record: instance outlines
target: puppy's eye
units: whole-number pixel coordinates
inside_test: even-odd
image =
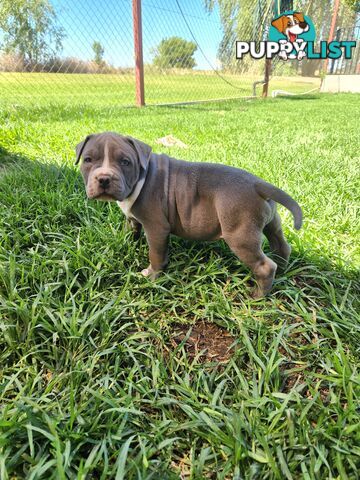
[[[287,25],[290,27],[291,26],[291,22],[289,21]]]
[[[89,157],[85,157],[84,159],[84,163],[91,163],[92,159]]]
[[[124,158],[121,158],[119,162],[121,166],[126,166],[130,165],[130,164],[129,160],[128,160]]]

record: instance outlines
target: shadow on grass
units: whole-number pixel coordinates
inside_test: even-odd
[[[261,104],[270,100],[281,99],[296,101],[308,101],[319,100],[320,96],[319,95],[311,95],[293,94],[289,91],[290,95],[279,95],[275,97],[271,97],[271,95],[266,99],[264,99],[260,96],[254,97],[229,99],[218,102],[215,100],[200,102],[187,102],[176,104],[170,104],[158,105],[159,108],[166,108],[178,110],[187,110],[190,108],[194,111],[204,112],[205,111],[232,111],[234,107],[234,103],[237,103],[242,110],[243,110],[250,106],[253,108],[254,103]]]
[[[284,99],[294,101],[308,101],[319,100],[320,96],[318,95],[302,95],[301,93],[297,94],[293,94],[294,93],[288,92],[292,94],[289,95],[281,95],[281,94],[274,97],[272,98],[280,99]]]
[[[30,159],[19,154],[7,152],[7,150],[0,146],[0,174],[5,175],[16,175],[17,171],[18,173],[29,172],[30,176],[36,171],[41,171],[44,176],[44,180],[61,177],[65,177],[69,175],[74,179],[74,174],[81,181],[81,174],[65,165],[58,166],[58,165],[51,163],[43,163],[39,161]]]

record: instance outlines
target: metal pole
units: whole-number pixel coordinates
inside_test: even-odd
[[[279,16],[283,12],[289,10],[293,10],[293,0],[274,0],[273,11],[274,17]],[[265,59],[265,69],[263,86],[262,97],[265,98],[268,96],[268,91],[271,71],[272,59]]]
[[[335,65],[337,61],[338,60],[332,59],[330,69],[330,74],[333,74],[334,72]],[[336,41],[339,41],[340,39],[341,33],[341,29],[339,28],[337,28],[336,35]],[[345,38],[347,38],[346,36]]]
[[[134,45],[135,57],[135,70],[136,92],[136,104],[139,106],[145,106],[144,78],[143,55],[142,32],[141,5],[141,0],[132,0],[133,22]]]
[[[329,43],[333,40],[336,24],[339,8],[340,0],[335,0],[334,5],[334,9],[330,28],[329,32],[328,43]],[[327,73],[328,67],[328,59],[325,59],[324,66],[324,72]]]
[[[267,59],[266,58],[265,63],[264,83],[263,86],[262,97],[265,98],[268,96],[268,91],[269,83],[271,68],[271,59]]]

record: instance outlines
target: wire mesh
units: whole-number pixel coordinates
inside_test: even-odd
[[[135,75],[132,0],[36,0],[3,0],[0,9],[0,100],[16,103],[30,102],[39,105],[50,103],[106,105],[133,105],[135,101]],[[235,57],[235,40],[266,40],[274,9],[274,0],[247,0],[229,2],[217,0],[142,0],[142,13],[145,91],[146,104],[158,104],[235,98],[254,95],[254,81],[261,88],[265,62],[248,58],[238,62]],[[271,87],[276,88],[288,88],[295,92],[304,91],[320,83],[321,62],[309,61],[281,61],[277,59],[272,62]],[[333,2],[299,0],[294,7],[310,16],[315,23],[318,41],[328,37]],[[360,33],[355,28],[356,14],[342,3],[337,25],[344,35],[353,32],[352,38]],[[359,73],[358,49],[352,65],[330,64],[330,71],[350,70]],[[24,28],[28,32],[22,42],[15,38]],[[36,19],[40,12],[48,23],[37,24]],[[34,5],[41,9],[34,13]]]
[[[101,2],[90,3],[85,0],[53,0],[50,4],[47,0],[42,3],[47,4],[54,9],[56,20],[63,36],[61,49],[51,56],[41,55],[38,61],[29,61],[27,51],[20,53],[16,50],[2,55],[0,62],[1,78],[1,90],[3,95],[18,102],[29,101],[36,103],[57,102],[86,103],[90,100],[94,102],[116,102],[126,104],[132,103],[133,89],[133,60],[123,39],[125,37],[132,41],[131,1],[108,0],[108,9],[106,15],[101,7]],[[106,53],[106,59],[100,59],[97,63],[93,58],[92,45],[94,41],[99,42]],[[116,67],[116,57],[127,59]],[[119,28],[119,19],[121,19],[121,28]]]
[[[352,53],[352,57],[350,59],[346,59],[342,56],[340,59],[332,60],[329,66],[328,73],[333,74],[340,74],[351,75],[360,74],[360,45],[358,42],[355,48]],[[360,15],[353,27],[349,28],[338,26],[335,36],[335,40],[340,41],[344,41],[360,39]]]

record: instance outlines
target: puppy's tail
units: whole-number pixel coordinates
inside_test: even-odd
[[[293,215],[294,219],[294,228],[298,230],[302,227],[302,221],[303,217],[301,208],[298,204],[292,197],[282,190],[278,188],[273,185],[266,182],[256,182],[255,185],[255,189],[258,194],[266,200],[271,199],[281,204],[287,208]]]

